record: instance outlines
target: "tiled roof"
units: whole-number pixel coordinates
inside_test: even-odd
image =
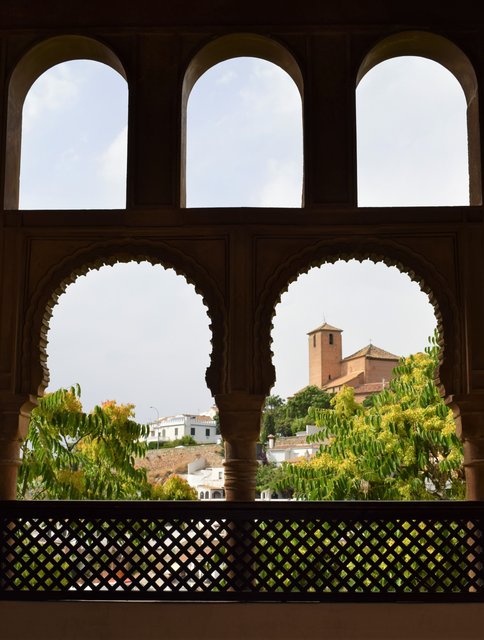
[[[366,383],[359,386],[355,389],[355,395],[364,394],[377,393],[383,390],[383,382],[375,382],[373,383]],[[389,385],[387,380],[385,383],[385,388]]]
[[[307,333],[309,334],[306,335],[310,335],[317,332],[322,331],[331,331],[340,332],[344,331],[340,329],[330,325],[326,322],[321,325],[315,329]]]
[[[355,379],[365,372],[361,369],[360,371],[352,372],[338,378],[333,379],[328,381],[322,388],[324,389],[328,389],[341,386]]]
[[[314,443],[307,443],[307,436],[289,436],[285,437],[275,437],[274,446],[272,449],[268,447],[268,451],[275,450],[286,449],[299,448],[303,447],[309,449],[319,449],[320,444]]]
[[[384,350],[374,345],[371,344],[346,357],[342,361],[347,361],[355,358],[362,357],[374,358],[376,359],[393,360],[398,361],[400,357]]]

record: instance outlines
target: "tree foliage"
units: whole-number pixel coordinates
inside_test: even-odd
[[[434,383],[435,370],[438,363],[438,346],[435,337],[424,353],[418,353],[401,361],[388,388],[373,397],[370,406],[365,407],[355,402],[353,389],[348,387],[342,389],[332,400],[332,408],[319,411],[317,421],[320,430],[308,439],[321,444],[320,451],[313,459],[287,466],[288,478],[283,485],[293,487],[298,498],[312,500],[367,499],[384,499],[409,500],[462,498],[464,494],[463,463],[462,446],[456,435],[452,413],[442,400]]]
[[[154,485],[151,494],[152,499],[161,500],[197,500],[198,498],[196,490],[190,486],[188,482],[176,474],[173,474],[166,479],[163,483]]]
[[[143,439],[147,434],[148,428],[133,421],[134,404],[119,405],[114,401],[107,401],[101,406],[96,406],[90,414],[82,411],[79,385],[68,389],[60,389],[39,399],[38,405],[32,412],[27,439],[22,443],[22,462],[19,472],[18,492],[20,498],[45,499],[128,499],[147,497],[150,492],[145,470],[135,468],[135,458],[145,456],[146,445]]]
[[[263,444],[266,442],[269,435],[292,436],[298,431],[303,430],[307,424],[314,423],[314,417],[312,413],[315,409],[329,408],[331,396],[317,387],[313,386],[308,386],[290,398],[287,402],[278,395],[271,395],[267,397],[263,412],[260,440]]]
[[[330,409],[331,395],[315,386],[307,386],[290,398],[287,402],[286,410],[289,418],[305,418],[309,413],[311,409]]]
[[[256,490],[259,492],[269,489],[273,492],[281,491],[281,486],[287,478],[288,473],[286,467],[278,466],[274,463],[265,463],[258,465],[256,476]],[[282,491],[283,497],[288,498],[292,497],[292,490],[287,486]]]

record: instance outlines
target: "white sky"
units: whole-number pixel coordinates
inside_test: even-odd
[[[159,416],[207,410],[213,402],[203,380],[211,349],[208,317],[200,298],[181,276],[144,263],[105,267],[78,279],[61,297],[52,317],[48,350],[52,389],[80,382],[85,409],[108,398],[136,404],[138,421],[147,422]],[[195,86],[189,100],[187,192],[187,206],[300,206],[302,171],[300,96],[288,76],[272,64],[252,59],[236,59],[210,69]],[[465,100],[458,82],[441,66],[419,57],[386,61],[364,77],[357,91],[358,127],[359,202],[360,206],[468,204],[468,187]],[[20,205],[22,209],[62,208],[124,208],[125,202],[127,88],[124,80],[105,65],[78,60],[52,68],[33,85],[24,106]],[[286,397],[307,384],[307,333],[325,320],[343,330],[344,355],[372,343],[403,356],[423,348],[436,323],[426,295],[395,268],[353,261],[314,269],[291,285],[276,309],[272,348],[278,377],[274,392]]]

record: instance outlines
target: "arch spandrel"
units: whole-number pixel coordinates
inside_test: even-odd
[[[179,275],[183,276],[189,284],[193,284],[196,292],[201,296],[210,320],[212,351],[210,355],[210,362],[205,376],[208,387],[213,395],[223,392],[225,383],[225,371],[226,313],[223,294],[218,285],[206,269],[190,256],[173,247],[163,243],[138,242],[132,241],[90,244],[89,248],[80,249],[74,254],[62,261],[57,263],[45,272],[27,306],[22,334],[21,387],[34,395],[41,395],[47,386],[49,379],[46,349],[49,324],[53,309],[64,290],[80,276],[104,266],[119,263],[147,261],[154,265],[158,264],[166,268],[171,268]]]
[[[441,349],[440,364],[437,381],[442,394],[448,396],[465,387],[465,369],[462,356],[461,329],[462,320],[457,302],[459,295],[456,285],[421,253],[417,252],[410,247],[392,240],[365,237],[354,239],[342,238],[308,243],[274,268],[272,276],[259,283],[261,287],[258,298],[259,303],[255,316],[255,333],[259,341],[255,349],[256,358],[255,367],[258,391],[268,394],[275,381],[275,371],[272,361],[271,341],[272,324],[276,306],[291,283],[310,269],[326,263],[352,259],[363,260],[367,259],[396,267],[420,285],[421,290],[429,296],[429,301],[434,308]]]

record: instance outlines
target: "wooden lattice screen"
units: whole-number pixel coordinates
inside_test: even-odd
[[[67,599],[254,600],[447,600],[484,601],[483,541],[484,503],[275,503],[65,502],[4,502],[0,504],[0,597],[6,599]]]

